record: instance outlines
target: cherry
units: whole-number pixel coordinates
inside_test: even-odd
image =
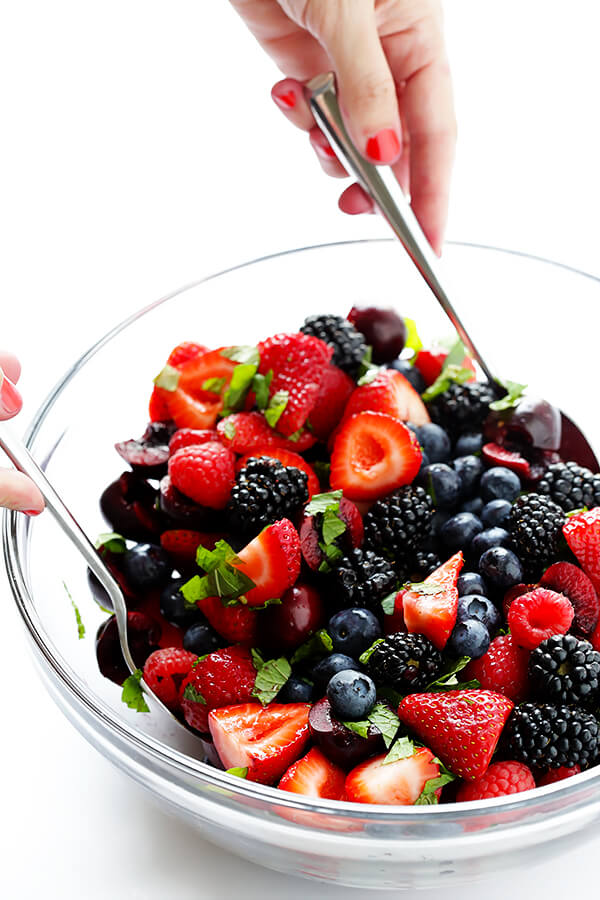
[[[362,517],[356,505],[351,501],[345,498],[341,498],[339,506],[339,516],[346,526],[346,530],[335,542],[346,552],[363,545],[364,530]],[[317,516],[304,515],[300,528],[300,539],[303,558],[309,567],[314,571],[318,571],[321,564],[325,559],[325,555],[318,544],[322,539],[318,529],[319,521]]]
[[[112,616],[99,627],[96,638],[96,652],[99,668],[103,676],[121,685],[130,674],[123,658],[119,641],[116,618]],[[127,629],[130,649],[135,665],[141,669],[150,653],[157,649],[161,634],[161,629],[157,622],[141,612],[127,612]]]
[[[133,470],[148,478],[159,478],[166,474],[169,454],[169,441],[175,430],[175,423],[150,422],[141,438],[137,439],[132,439],[115,444],[115,448],[122,458],[131,465]]]
[[[372,726],[369,727],[368,736],[364,738],[347,727],[339,720],[333,714],[329,700],[325,697],[313,705],[309,714],[309,727],[313,740],[318,744],[324,755],[334,763],[346,769],[352,768],[368,757],[385,750],[381,733]]]
[[[167,475],[161,479],[159,487],[159,505],[161,510],[169,519],[173,526],[194,530],[218,530],[219,513],[214,510],[203,507],[181,493],[172,483],[171,478]]]
[[[100,506],[103,514],[114,530],[125,537],[135,540],[148,540],[161,531],[161,518],[155,508],[156,492],[148,482],[131,472],[124,472],[117,480],[109,485],[101,495]]]
[[[372,306],[353,307],[348,315],[348,319],[364,336],[367,343],[372,347],[374,363],[381,364],[395,360],[404,348],[407,336],[406,327],[403,319],[392,308],[380,308]]]
[[[325,613],[321,598],[316,589],[306,584],[298,583],[283,593],[281,605],[271,605],[261,614],[262,630],[262,641],[267,647],[275,649],[282,648],[286,650],[294,649],[307,640],[324,623]]]
[[[498,412],[492,412],[485,423],[485,432],[490,441],[503,445],[508,442],[525,444],[536,449],[556,451],[560,448],[562,429],[560,411],[545,400],[539,398],[524,396],[515,408]]]

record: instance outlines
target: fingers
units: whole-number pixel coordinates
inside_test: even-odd
[[[44,500],[38,488],[24,474],[12,470],[0,469],[0,507],[26,512],[31,515],[36,515],[44,510]]]
[[[19,412],[22,407],[22,398],[10,379],[4,373],[2,368],[0,368],[0,420],[11,418]]]
[[[7,377],[15,384],[19,379],[21,372],[21,366],[17,358],[12,354],[8,352],[0,350],[0,369],[2,369]]]
[[[320,163],[325,173],[333,177],[342,178],[347,177],[347,172],[337,158],[333,149],[325,136],[316,125],[309,131],[309,141],[316,153]]]
[[[359,184],[355,183],[346,189],[340,196],[338,203],[340,210],[345,213],[351,215],[355,215],[374,212],[374,206],[372,201]]]
[[[316,125],[310,108],[304,96],[302,83],[295,79],[287,78],[274,85],[271,91],[272,99],[290,122],[302,130],[309,132],[309,140],[324,171],[330,176],[340,178],[346,176],[346,172],[337,159],[334,152],[326,138]]]

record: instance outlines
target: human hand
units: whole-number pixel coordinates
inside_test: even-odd
[[[38,515],[44,508],[44,500],[38,488],[23,474],[11,469],[0,468],[0,507],[23,511],[30,515]],[[20,365],[18,361],[13,355],[0,351],[0,420],[11,418],[20,411],[22,404],[21,396],[14,385],[20,375]]]
[[[434,0],[230,0],[253,34],[287,77],[272,88],[272,97],[291,122],[307,132],[324,171],[334,177],[345,177],[345,171],[315,123],[302,91],[302,83],[323,71],[335,70],[345,122],[358,148],[371,162],[390,164],[405,193],[410,193],[412,207],[436,253],[441,252],[448,207],[450,178],[456,138],[456,130],[450,73],[444,45],[441,2]],[[356,183],[341,194],[339,208],[350,214],[374,211],[370,199]]]

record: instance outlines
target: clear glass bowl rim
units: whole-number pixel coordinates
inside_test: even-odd
[[[417,816],[435,817],[435,822],[447,817],[477,817],[483,812],[490,814],[526,808],[533,813],[550,799],[563,801],[565,807],[569,799],[578,800],[592,786],[600,787],[600,766],[560,782],[529,792],[500,798],[493,803],[482,801],[434,806],[410,806],[368,805],[356,803],[311,799],[229,775],[208,764],[181,753],[133,727],[126,727],[115,718],[109,706],[100,701],[92,701],[71,678],[69,673],[44,640],[43,629],[28,588],[20,557],[18,541],[20,514],[4,509],[2,534],[4,556],[10,587],[26,627],[37,651],[62,684],[87,713],[97,720],[116,737],[129,743],[149,761],[153,758],[167,768],[171,767],[187,778],[192,777],[204,784],[227,789],[230,795],[271,802],[299,811],[351,817],[355,815],[364,821],[371,818],[398,824],[405,818]],[[30,448],[59,396],[91,358],[116,336],[156,308],[183,293],[227,274],[284,257],[313,251],[360,245],[394,243],[393,237],[332,242],[289,249],[240,263],[189,283],[142,308],[117,324],[76,360],[50,392],[35,414],[25,433],[25,444]],[[470,242],[449,241],[448,245],[521,257],[536,262],[557,267],[600,284],[600,277],[572,266],[523,251]]]

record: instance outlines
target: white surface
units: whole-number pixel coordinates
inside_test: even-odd
[[[0,341],[24,359],[25,421],[70,361],[98,335],[129,312],[192,279],[238,261],[293,246],[384,233],[377,218],[346,219],[335,209],[336,185],[322,176],[303,135],[285,124],[268,97],[277,73],[224,2],[129,0],[95,2],[22,0],[0,7],[0,118],[2,122],[0,234]],[[600,204],[597,41],[600,13],[589,0],[574,0],[567,6],[554,0],[454,1],[447,5],[447,29],[456,87],[460,135],[449,230],[450,238],[500,244],[554,257],[599,274],[597,211]],[[28,659],[18,618],[4,582],[2,594],[7,605],[0,662],[0,681],[6,726],[0,748],[4,833],[0,849],[3,895],[12,898],[180,898],[304,896],[308,889],[320,897],[367,896],[344,889],[314,887],[256,868],[204,843],[155,808],[138,787],[126,781],[80,738],[47,698]],[[513,898],[519,900],[542,888],[548,899],[582,891],[594,846],[509,882]],[[485,887],[488,900],[505,896],[508,881],[500,877]],[[480,887],[444,892],[449,899],[480,897]],[[543,297],[531,297],[543,315]]]

